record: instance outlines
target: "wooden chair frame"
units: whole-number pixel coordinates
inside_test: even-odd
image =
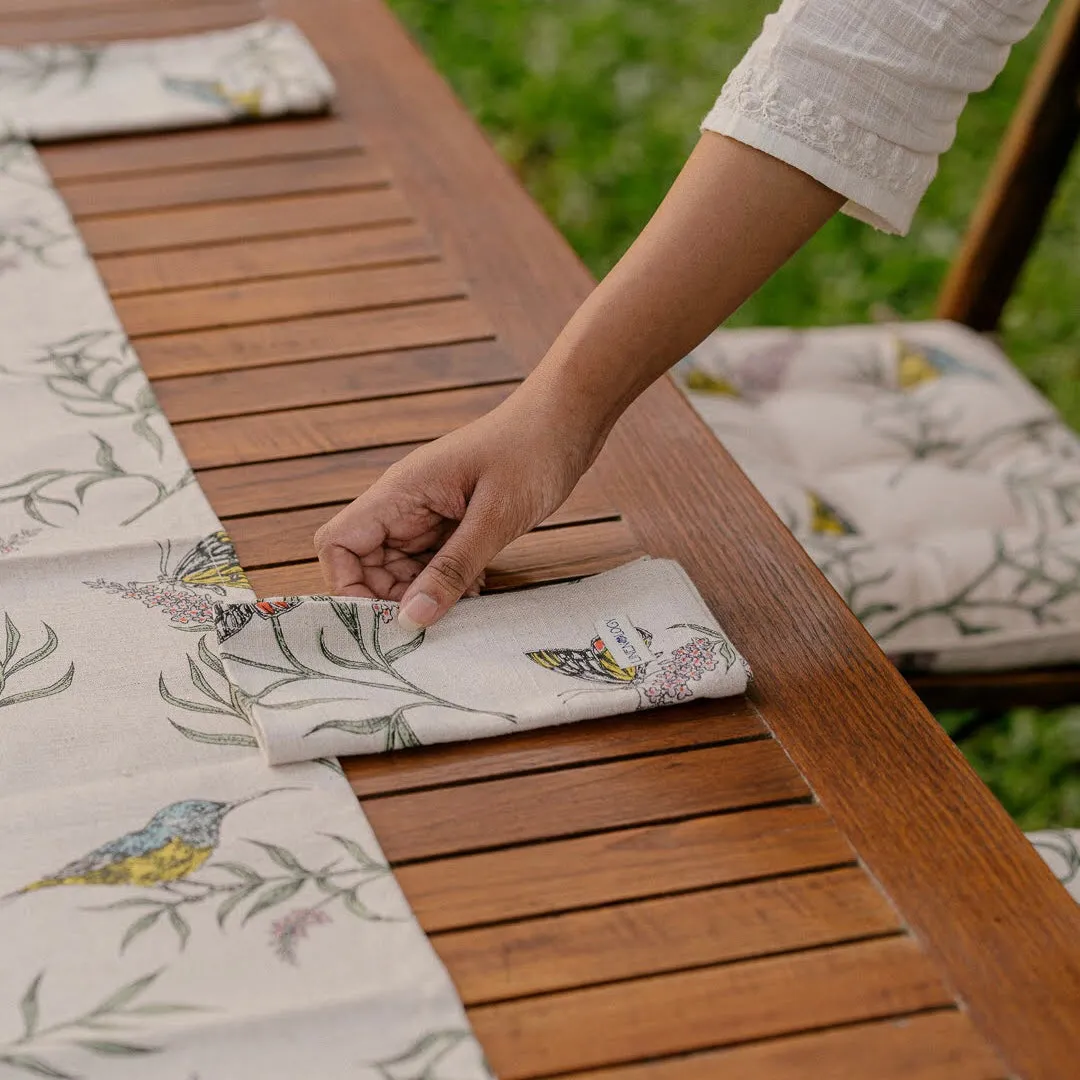
[[[1038,238],[1057,187],[1080,135],[1080,0],[1063,0],[1046,44],[1026,86],[959,251],[939,295],[936,314],[983,332],[994,331]],[[962,674],[913,674],[908,681],[930,708],[970,707],[1006,708],[1021,705],[1056,706],[1080,701],[1080,665],[1053,669]]]

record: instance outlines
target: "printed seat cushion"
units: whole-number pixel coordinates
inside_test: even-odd
[[[1080,440],[990,340],[953,323],[927,322],[800,331],[785,329],[718,330],[676,368],[675,378],[697,410],[888,654],[907,670],[964,671],[1080,662]]]

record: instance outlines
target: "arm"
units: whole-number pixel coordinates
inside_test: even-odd
[[[708,334],[781,265],[834,213],[843,199],[806,174],[781,161],[722,136],[705,133],[648,226],[617,265],[580,308],[530,376],[503,404],[485,417],[409,455],[316,534],[316,546],[331,592],[402,599],[402,617],[413,625],[431,625],[464,593],[478,591],[484,568],[501,549],[557,509],[595,457],[616,420],[635,397]]]

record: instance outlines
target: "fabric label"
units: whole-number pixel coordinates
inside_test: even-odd
[[[598,634],[617,664],[624,670],[640,666],[655,658],[644,638],[627,616],[613,616],[596,622]]]

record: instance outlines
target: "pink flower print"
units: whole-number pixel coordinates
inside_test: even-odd
[[[648,678],[642,690],[653,706],[677,703],[694,697],[690,683],[699,681],[705,673],[716,669],[720,664],[714,650],[717,643],[700,636],[676,648],[660,662],[659,670]]]
[[[156,583],[142,583],[138,582],[118,583],[98,579],[84,583],[92,588],[101,589],[130,600],[138,600],[149,609],[159,609],[169,616],[170,621],[179,626],[204,627],[209,628],[213,621],[213,606],[210,600],[195,590],[172,588]]]
[[[12,554],[25,545],[24,544],[42,531],[39,529],[23,529],[6,538],[0,538],[0,555],[7,555]]]
[[[383,624],[388,624],[393,621],[398,607],[396,603],[381,600],[377,600],[372,605],[372,610],[376,618]]]
[[[318,908],[302,908],[294,910],[272,924],[270,932],[272,946],[277,956],[285,962],[296,965],[297,959],[296,949],[300,940],[306,938],[310,927],[317,925],[324,925],[333,921],[325,911]]]

